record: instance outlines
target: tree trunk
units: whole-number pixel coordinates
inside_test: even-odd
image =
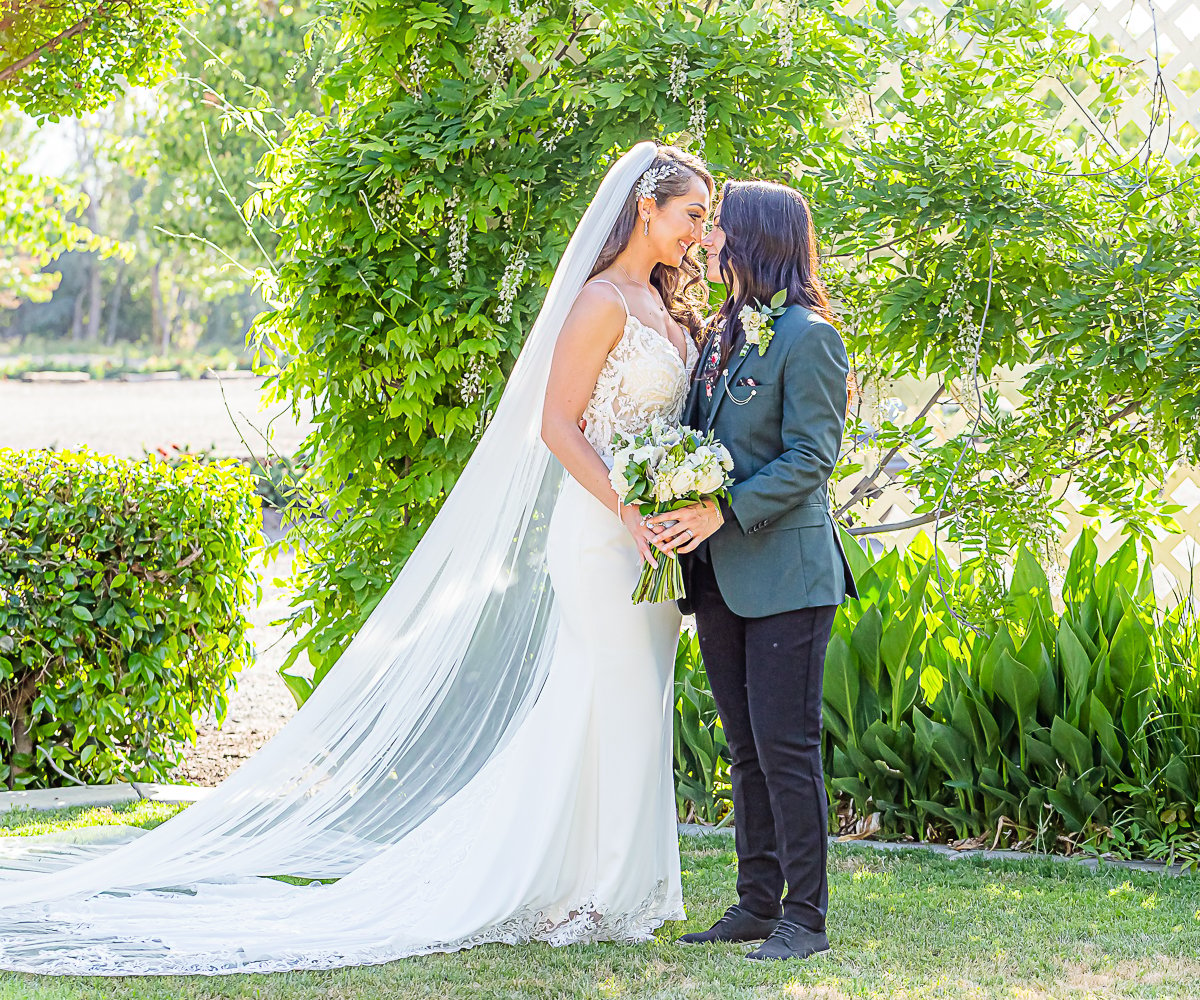
[[[34,751],[32,727],[32,720],[29,714],[29,704],[17,708],[19,709],[13,720],[13,734],[14,738],[13,751],[13,764],[10,768],[9,781],[9,788],[13,789],[17,778],[28,773],[28,769],[16,767],[16,756],[24,754],[32,756]]]
[[[106,346],[111,346],[115,343],[117,327],[124,290],[127,266],[122,259],[119,264],[115,287],[109,305],[109,311],[105,341]]]
[[[9,701],[8,706],[12,711],[13,755],[9,762],[8,786],[11,791],[15,786],[17,777],[28,773],[28,769],[16,767],[15,757],[20,754],[34,755],[33,722],[29,709],[36,697],[41,676],[40,672],[31,672],[26,675]]]
[[[86,339],[88,343],[94,343],[98,340],[103,310],[103,296],[100,254],[93,252],[90,263],[88,290],[87,330]]]
[[[165,321],[160,280],[160,264],[157,260],[152,267],[150,275],[152,318],[152,329],[154,337],[161,342],[163,352],[169,347],[169,329],[166,325]]]
[[[73,311],[70,333],[70,340],[74,343],[80,340],[82,333],[82,324],[83,302],[87,289],[84,287],[79,290],[74,300]]]
[[[180,287],[175,292],[173,299],[173,310],[171,320],[172,338],[175,344],[183,350],[190,350],[191,346],[190,329],[189,331],[190,322],[184,318],[196,315],[200,310],[187,308],[184,289]]]

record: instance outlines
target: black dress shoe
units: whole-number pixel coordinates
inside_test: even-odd
[[[719,942],[743,942],[761,940],[770,937],[779,922],[778,918],[762,918],[735,904],[727,909],[722,918],[706,931],[687,933],[678,939],[679,943],[690,944],[697,944]]]
[[[784,918],[778,922],[773,932],[761,946],[748,954],[746,958],[752,960],[765,960],[804,959],[831,949],[825,931],[814,932],[791,920]]]

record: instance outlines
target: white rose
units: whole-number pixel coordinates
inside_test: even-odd
[[[701,471],[697,478],[696,489],[702,494],[712,494],[721,488],[725,479],[724,471],[718,465],[714,464]]]
[[[651,445],[642,445],[631,452],[629,456],[629,462],[633,464],[641,465],[648,462],[652,468],[661,458],[662,449]]]
[[[681,496],[691,492],[696,488],[696,473],[694,469],[685,465],[677,470],[671,478],[671,486],[675,496]]]
[[[614,490],[622,499],[628,494],[630,487],[624,473],[624,465],[615,465],[609,474],[609,481]]]
[[[713,455],[725,471],[733,471],[734,464],[730,454],[723,444],[717,443],[712,446]]]
[[[654,486],[654,499],[659,502],[668,502],[674,499],[675,495],[673,490],[672,481],[672,476],[668,474],[657,477]]]
[[[755,345],[759,343],[762,328],[765,318],[763,314],[746,305],[740,311],[739,316],[744,332],[747,343]]]

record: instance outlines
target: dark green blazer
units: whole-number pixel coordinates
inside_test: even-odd
[[[828,508],[828,480],[840,453],[846,416],[848,359],[842,339],[832,325],[806,308],[795,304],[774,320],[772,340],[763,356],[754,345],[744,357],[735,350],[724,376],[718,376],[710,400],[699,377],[693,385],[684,412],[684,422],[695,429],[712,430],[734,458],[733,480],[726,522],[707,542],[707,554],[725,602],[736,615],[755,618],[807,607],[839,604],[858,593]],[[697,556],[684,557],[685,582]],[[680,605],[685,614],[691,611],[685,599]]]

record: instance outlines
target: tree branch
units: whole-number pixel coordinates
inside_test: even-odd
[[[875,482],[885,469],[887,465],[900,449],[901,445],[896,445],[880,461],[870,475],[856,484],[846,502],[835,511],[834,517],[841,516],[854,505],[864,499],[870,488]],[[938,386],[934,393],[924,406],[912,423],[922,419],[937,402],[941,397],[945,387],[944,382],[939,382]]]
[[[940,518],[945,519],[957,517],[957,512],[943,510],[940,514],[933,512],[898,523],[879,525],[864,525],[852,527],[846,529],[850,535],[855,536],[875,534],[896,531],[900,531],[934,522]]]
[[[935,511],[898,523],[878,525],[863,525],[847,528],[847,532],[853,536],[875,534],[905,530],[931,523],[939,519],[953,519],[961,513],[956,509],[943,509],[939,512]],[[1106,447],[1102,445],[1092,451],[1064,464],[1057,474],[1061,475],[1069,473],[1080,466],[1106,453]],[[1101,426],[1107,429],[1120,420],[1130,415],[1139,408],[1140,403],[1136,401],[1129,404],[1105,420]],[[1010,488],[1018,487],[1030,478],[1031,472],[1027,471],[1005,484]],[[843,512],[840,508],[834,516],[840,516]]]
[[[92,12],[52,38],[40,45],[23,58],[0,70],[0,84],[24,71],[29,66],[40,59],[47,53],[88,28],[96,17],[101,15],[114,4],[111,0],[104,0]]]
[[[827,255],[827,258],[836,258],[854,256],[858,253],[870,254],[885,249],[889,248],[907,239],[915,238],[925,232],[928,227],[923,226],[913,233],[904,233],[882,244],[868,248],[862,251],[854,251],[842,253],[832,253]]]

